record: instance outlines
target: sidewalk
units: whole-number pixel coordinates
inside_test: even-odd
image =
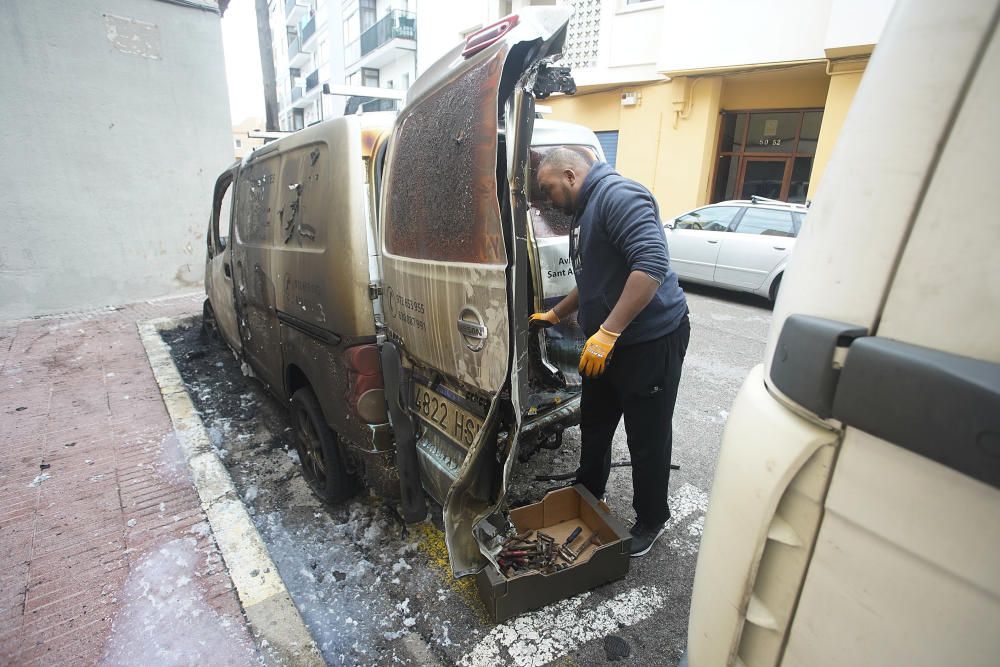
[[[201,295],[126,306],[117,310],[0,324],[0,665],[185,664],[247,664],[257,660],[236,593],[205,518],[136,328],[137,321],[201,311]]]

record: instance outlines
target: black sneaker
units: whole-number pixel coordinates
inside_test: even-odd
[[[647,526],[637,521],[630,531],[632,538],[630,552],[631,557],[641,557],[648,553],[657,539],[662,535],[665,529],[665,524],[661,524],[657,526]]]

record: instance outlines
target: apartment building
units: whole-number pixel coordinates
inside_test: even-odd
[[[416,75],[416,0],[270,0],[268,7],[279,112],[279,128],[284,131],[293,131],[323,120],[362,110],[373,111],[395,108]]]

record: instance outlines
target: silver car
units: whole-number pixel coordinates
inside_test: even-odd
[[[749,200],[724,201],[687,212],[665,223],[665,227],[671,264],[680,279],[752,293],[775,300],[785,267],[790,257],[808,207],[754,196]]]

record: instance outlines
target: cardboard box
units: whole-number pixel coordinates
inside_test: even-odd
[[[510,517],[518,532],[541,530],[556,539],[556,544],[560,546],[576,527],[582,527],[579,544],[596,529],[601,545],[588,548],[568,569],[548,574],[530,571],[519,573],[508,579],[490,563],[477,576],[477,584],[481,598],[494,620],[498,623],[524,612],[540,608],[625,576],[629,570],[630,560],[629,552],[631,537],[625,525],[608,511],[607,505],[599,501],[581,484],[548,493],[541,502],[511,510]]]

